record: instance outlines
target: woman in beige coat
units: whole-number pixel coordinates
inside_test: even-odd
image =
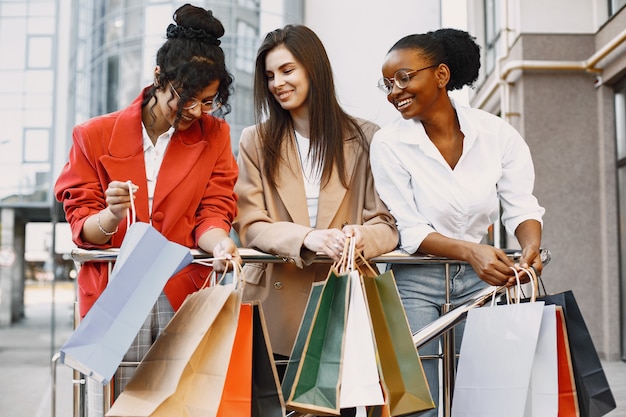
[[[270,335],[273,351],[280,356],[289,356],[304,310],[312,283],[327,278],[330,263],[311,263],[318,252],[338,261],[347,236],[353,236],[357,247],[368,259],[393,250],[398,245],[398,235],[394,220],[376,193],[369,163],[369,143],[378,126],[349,116],[340,107],[336,98],[331,67],[325,50],[319,38],[308,27],[288,25],[267,35],[257,54],[254,87],[254,97],[257,125],[246,128],[241,136],[238,160],[239,175],[235,190],[239,197],[238,203],[239,215],[233,223],[243,246],[283,257],[286,263],[244,264],[244,297],[249,300],[261,300]]]

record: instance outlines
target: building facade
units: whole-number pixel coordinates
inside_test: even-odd
[[[73,126],[92,117],[117,110],[129,104],[143,87],[152,83],[156,52],[165,39],[165,30],[175,10],[188,1],[166,0],[0,0],[0,99],[0,121],[4,127],[0,137],[0,327],[4,327],[21,318],[24,312],[24,282],[29,270],[26,259],[26,226],[33,222],[49,222],[54,231],[63,219],[62,209],[51,194],[54,182],[67,158]],[[264,12],[265,0],[197,0],[192,4],[212,10],[224,25],[226,33],[222,40],[228,67],[235,80],[230,113],[225,117],[231,127],[232,138],[238,139],[242,128],[254,123],[252,100],[252,82],[256,52],[259,45],[264,14],[279,22],[287,21],[302,22],[303,1],[273,1],[270,11]],[[47,265],[48,272],[60,270],[53,263],[61,261],[55,250],[57,233],[49,232],[53,237],[49,247],[53,261]],[[237,140],[233,140],[233,150],[237,147]]]
[[[142,87],[151,83],[156,51],[164,40],[164,32],[181,0],[0,0],[0,70],[3,80],[0,84],[0,120],[5,128],[0,135],[0,326],[7,326],[23,316],[24,281],[29,269],[27,265],[27,226],[33,222],[52,222],[52,228],[45,233],[44,241],[51,235],[51,244],[46,246],[54,258],[59,247],[68,245],[54,231],[64,226],[62,209],[51,194],[54,181],[67,158],[73,126],[91,117],[122,108],[134,99]],[[238,139],[242,128],[253,123],[252,76],[256,51],[265,33],[289,23],[305,23],[318,33],[327,49],[333,65],[338,96],[350,114],[371,119],[381,124],[396,114],[376,88],[383,56],[396,39],[408,33],[436,28],[441,24],[441,0],[397,0],[393,6],[407,17],[401,21],[380,18],[381,4],[377,2],[316,0],[196,0],[192,4],[212,9],[225,26],[226,34],[222,41],[229,68],[235,78],[235,94],[231,97],[232,112],[225,117],[231,126],[233,150],[237,150]],[[459,3],[466,0],[444,0]]]
[[[481,78],[469,95],[471,104],[501,116],[518,129],[530,146],[536,169],[536,196],[545,208],[543,245],[551,250],[552,260],[544,270],[544,283],[550,293],[573,289],[601,357],[608,359],[625,358],[626,334],[626,135],[626,11],[624,0],[468,0],[468,29],[482,46]],[[502,246],[508,246],[507,237],[502,235]]]

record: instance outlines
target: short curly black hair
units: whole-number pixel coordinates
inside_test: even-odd
[[[392,46],[389,52],[402,49],[409,49],[416,50],[434,65],[442,63],[446,64],[450,70],[450,80],[447,86],[447,90],[457,90],[466,85],[472,87],[478,77],[481,64],[480,57],[480,46],[475,42],[475,38],[465,31],[447,28],[443,28],[423,34],[414,34],[403,37]]]

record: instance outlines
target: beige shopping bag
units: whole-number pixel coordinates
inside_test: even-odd
[[[139,365],[134,375],[106,415],[110,417],[134,416],[193,417],[215,416],[221,399],[236,331],[241,302],[241,291],[231,284],[214,286],[198,291],[188,297]]]

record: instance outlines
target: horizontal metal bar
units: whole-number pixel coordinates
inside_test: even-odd
[[[405,264],[460,263],[461,261],[453,260],[448,258],[425,255],[409,255],[399,251],[394,251],[372,258],[370,261],[374,263],[382,263]],[[89,262],[104,262],[115,261],[119,252],[119,248],[115,248],[99,250],[89,250],[76,248],[71,251],[70,255],[75,261],[80,263]],[[259,263],[282,263],[288,261],[285,257],[269,254],[249,248],[239,248],[239,252],[244,262]],[[210,259],[212,256],[202,250],[192,249],[191,252],[195,260]],[[521,257],[521,250],[506,249],[504,250],[511,259],[516,260]],[[332,259],[324,255],[319,254],[314,261],[316,263],[333,263]],[[550,260],[551,256],[549,250],[545,249],[541,249],[542,263],[547,264]]]
[[[438,337],[466,318],[468,311],[473,308],[478,307],[482,305],[491,298],[495,291],[497,296],[501,295],[507,289],[504,286],[498,287],[489,286],[478,291],[473,298],[463,304],[459,305],[413,334],[413,341],[418,349],[419,348]]]
[[[465,303],[454,308],[417,332],[413,334],[413,340],[417,348],[440,336],[447,331],[466,318],[468,311],[472,308],[480,306],[493,295],[495,287],[487,287],[477,292],[474,297]],[[462,263],[464,262],[442,257],[423,255],[409,255],[396,250],[371,259],[372,263],[411,264],[431,264]],[[78,263],[90,262],[108,262],[115,261],[120,249],[90,250],[76,248],[71,251],[71,257]],[[280,263],[287,262],[285,258],[277,255],[273,255],[247,248],[239,248],[239,252],[244,262],[273,263]],[[210,259],[210,255],[203,251],[194,249],[191,252],[195,260]],[[521,257],[521,251],[513,249],[504,249],[505,253],[514,261]],[[542,248],[540,253],[543,264],[547,265],[551,259],[551,254],[548,249]],[[314,262],[319,263],[333,263],[332,259],[322,255],[318,255]],[[505,287],[498,287],[495,294],[499,295],[505,291]]]

